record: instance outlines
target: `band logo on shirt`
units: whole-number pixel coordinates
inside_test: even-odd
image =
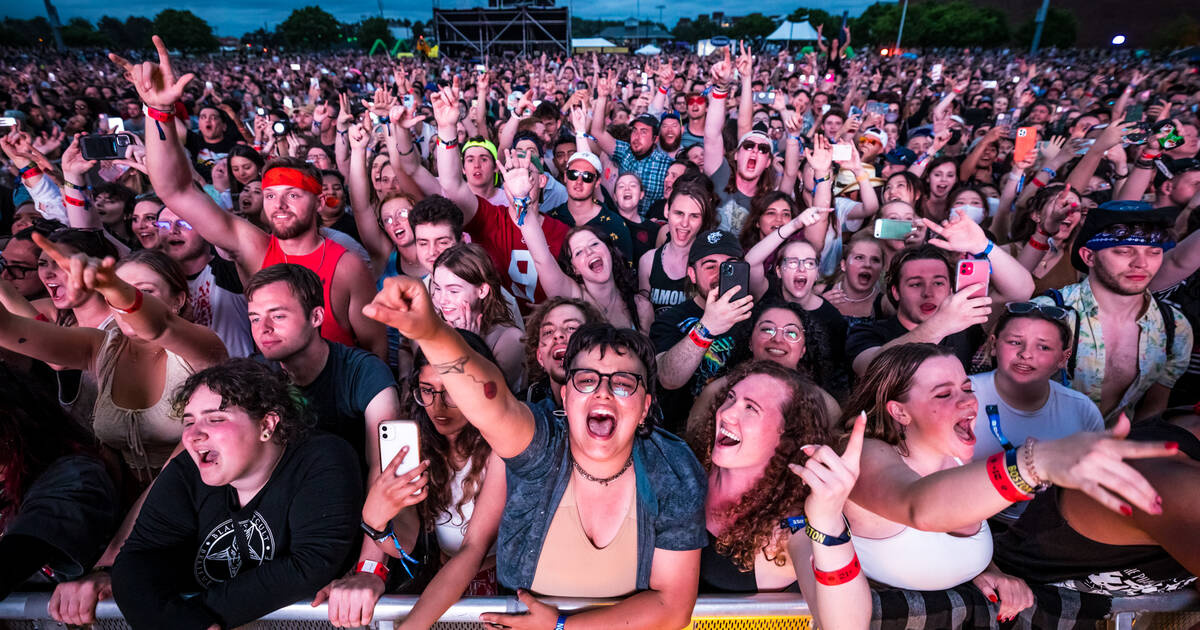
[[[200,584],[207,588],[235,577],[245,566],[254,567],[274,558],[275,544],[273,533],[265,520],[257,510],[249,520],[238,521],[238,525],[244,533],[244,542],[235,543],[237,536],[232,519],[226,520],[214,527],[205,538],[197,553],[194,568],[195,577]],[[240,551],[245,543],[249,545],[248,558]]]

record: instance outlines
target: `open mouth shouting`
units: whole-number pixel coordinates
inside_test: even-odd
[[[216,451],[208,449],[196,449],[197,462],[196,460],[197,466],[202,471],[216,466],[219,461],[219,455]]]
[[[604,262],[601,257],[597,256],[592,258],[588,261],[587,266],[591,271],[598,274],[603,272],[605,267]]]
[[[599,408],[589,411],[587,417],[587,430],[590,437],[600,440],[606,440],[612,437],[616,427],[617,420],[615,415],[611,410],[603,408]]]
[[[921,314],[926,316],[931,315],[938,310],[939,305],[935,303],[930,302],[926,302],[921,304],[919,308]]]
[[[965,444],[973,446],[976,442],[976,438],[974,430],[975,420],[975,415],[971,415],[959,420],[954,426],[954,434]]]
[[[66,299],[66,290],[61,284],[53,283],[46,283],[45,286],[48,293],[53,302],[58,303]]]
[[[721,447],[732,447],[741,444],[741,436],[727,427],[724,422],[720,422],[718,426],[718,430],[715,442],[716,446]]]

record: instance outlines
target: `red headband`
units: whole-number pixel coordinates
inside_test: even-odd
[[[301,189],[318,196],[323,192],[320,183],[313,177],[299,170],[288,167],[275,167],[266,172],[262,181],[262,189],[266,189],[274,186],[289,186]]]

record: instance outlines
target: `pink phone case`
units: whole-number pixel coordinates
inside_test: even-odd
[[[969,285],[980,285],[983,290],[974,292],[973,297],[979,297],[988,295],[990,272],[990,263],[986,260],[962,260],[957,263],[956,291],[960,291]]]

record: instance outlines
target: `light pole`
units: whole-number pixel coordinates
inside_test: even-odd
[[[1048,10],[1049,0],[1043,0],[1036,17],[1036,23],[1035,32],[1032,40],[1030,54],[1032,56],[1037,54],[1042,33]]]
[[[903,5],[901,18],[896,41],[894,49],[898,50],[900,48],[907,10],[908,4],[908,0],[905,0]]]

